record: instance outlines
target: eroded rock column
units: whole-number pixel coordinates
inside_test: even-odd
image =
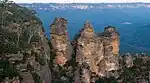
[[[99,74],[101,76],[105,76],[108,72],[113,70],[117,70],[119,69],[118,56],[117,56],[119,53],[119,37],[118,32],[117,32],[115,27],[109,26],[107,27],[106,27],[104,32],[102,33],[101,33],[99,37],[103,38],[104,53],[104,57],[103,59],[99,64],[100,68],[99,66],[100,69]]]
[[[72,54],[72,50],[73,51],[68,37],[67,26],[67,20],[66,20],[62,18],[56,18],[52,24],[51,25],[51,41],[54,51],[55,49],[56,55],[55,57],[56,61],[55,59],[56,64],[59,64],[64,65],[67,61],[71,59]]]
[[[80,34],[80,36],[77,40],[76,58],[76,62],[78,63],[79,68],[81,68],[82,75],[80,76],[82,76],[81,81],[85,83],[89,83],[91,82],[90,77],[91,76],[90,72],[93,73],[99,74],[98,73],[99,71],[98,64],[104,56],[103,55],[104,51],[103,53],[103,44],[101,38],[100,38],[95,34],[94,29],[93,29],[91,24],[88,22],[87,21],[84,25],[84,29],[83,30]],[[87,79],[86,80],[84,79],[83,78],[83,77]]]
[[[72,72],[72,65],[71,67],[70,62],[72,58],[73,49],[70,43],[69,36],[68,38],[67,25],[67,20],[66,20],[63,18],[56,18],[51,25],[51,49],[52,47],[51,63],[52,63],[51,66],[53,73],[53,82],[67,82],[73,80],[71,79],[70,79],[73,73]]]

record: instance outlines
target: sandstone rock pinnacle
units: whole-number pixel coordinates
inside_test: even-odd
[[[56,64],[62,64],[62,65],[66,63],[67,61],[71,59],[72,52],[72,50],[73,52],[72,47],[69,41],[67,29],[67,20],[66,20],[63,18],[56,18],[52,24],[51,25],[51,42],[54,49],[56,53],[56,58],[55,56],[56,62]]]

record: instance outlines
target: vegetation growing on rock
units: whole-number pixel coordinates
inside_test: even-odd
[[[22,7],[14,3],[6,1],[4,1],[0,3],[0,49],[0,61],[6,61],[8,62],[2,63],[0,62],[0,65],[5,65],[0,67],[0,77],[3,77],[0,81],[10,82],[16,82],[16,80],[19,80],[17,76],[21,77],[20,78],[20,82],[23,83],[31,83],[33,82],[38,83],[37,80],[37,79],[42,81],[40,83],[44,82],[47,83],[47,81],[51,82],[51,73],[44,74],[46,73],[44,72],[48,72],[50,71],[49,67],[47,70],[48,65],[48,61],[50,56],[49,50],[48,41],[44,33],[45,33],[43,27],[42,28],[42,23],[38,17],[36,17],[35,12],[24,7]],[[29,81],[25,81],[28,79],[29,79]],[[29,76],[30,78],[30,79],[28,78]],[[41,74],[43,73],[44,75]],[[47,78],[42,78],[45,77]]]

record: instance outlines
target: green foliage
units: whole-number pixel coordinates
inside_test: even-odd
[[[9,66],[10,67],[6,67],[6,69],[4,71],[4,75],[7,77],[11,77],[11,78],[15,76],[19,76],[19,74],[17,70],[13,67]]]
[[[37,42],[40,40],[40,36],[38,34],[39,32],[42,28],[42,23],[39,18],[36,17],[36,12],[32,10],[30,10],[24,7],[22,7],[14,3],[8,3],[7,4],[8,0],[2,0],[4,1],[0,3],[0,55],[4,53],[5,54],[14,54],[18,52],[19,51],[33,47],[31,46],[31,42]],[[7,77],[11,78],[15,76],[19,76],[19,74],[12,64],[8,64],[10,63],[7,61],[0,61],[0,80],[5,79],[3,78]],[[37,73],[32,73],[33,77],[34,77],[35,83],[42,83],[42,81],[40,79],[40,78]],[[39,57],[41,56],[37,57],[36,56],[36,60],[42,65],[45,65],[45,62],[44,57]],[[34,71],[34,68],[29,64],[28,63],[27,68],[28,70],[33,71]],[[19,29],[15,29],[17,28],[14,26],[19,26]],[[24,61],[26,58],[28,57],[24,57]],[[29,39],[29,43],[28,41]],[[34,23],[35,22],[37,23]]]
[[[38,31],[36,30],[40,30],[38,29],[43,27],[40,27],[42,23],[41,23],[40,19],[35,16],[36,12],[32,10],[30,10],[24,7],[20,7],[20,6],[14,3],[0,3],[0,48],[1,46],[0,51],[0,53],[17,53],[20,49],[31,48],[31,45],[27,43],[28,40],[33,41],[35,41],[35,38],[33,40],[33,36],[34,38],[35,36],[37,40],[39,40],[36,35]],[[18,25],[19,25],[20,31],[18,31],[14,33],[13,33],[10,31],[6,31],[6,28],[10,27],[10,29],[12,28],[13,30],[13,27],[7,25],[10,25],[14,23]],[[31,23],[29,26],[25,27],[24,26],[25,22],[32,22],[30,21],[34,20],[38,23],[34,24]],[[28,35],[27,37],[24,33],[27,31],[24,29],[27,29],[29,33],[30,37],[30,40]]]
[[[36,20],[40,25],[41,23],[40,19],[35,16],[36,12],[35,12],[32,10],[30,10],[24,7],[21,7],[14,3],[0,3],[1,7],[0,5],[0,14],[1,18],[0,16],[1,20],[3,17],[4,22],[7,22],[8,24],[14,22],[12,23],[16,23],[29,22],[31,20]],[[12,6],[14,7],[11,7]]]
[[[31,41],[34,36],[40,36],[38,34],[40,31],[42,27],[41,28],[41,24],[40,26],[35,20],[31,20],[33,21],[29,22],[30,24],[25,27],[24,31],[27,37],[28,37],[28,42],[27,40],[28,44],[30,44]]]
[[[124,82],[126,83],[131,82],[129,83],[134,83],[136,79],[136,75],[137,77],[140,73],[137,69],[133,67],[134,68],[123,68],[123,71],[121,75],[119,76],[122,78],[124,78]]]
[[[40,81],[40,76],[35,72],[33,72],[32,75],[35,83],[42,83],[41,79]]]
[[[0,53],[16,53],[21,49],[18,48],[16,42],[17,44],[17,35],[13,33],[9,33],[5,32],[4,31],[0,29],[0,33],[2,34],[0,37],[0,45],[1,49],[0,47]]]
[[[4,79],[6,77],[12,78],[16,76],[20,76],[18,70],[17,72],[17,68],[16,70],[12,65],[10,65],[8,61],[4,60],[0,60],[0,70],[1,68],[0,73],[0,80]]]

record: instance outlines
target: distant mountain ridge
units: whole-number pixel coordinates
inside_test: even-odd
[[[142,3],[138,2],[140,3],[19,3],[20,6],[22,6],[33,9],[46,10],[61,10],[76,9],[84,9],[82,10],[89,9],[98,9],[113,8],[150,8],[150,3]]]

